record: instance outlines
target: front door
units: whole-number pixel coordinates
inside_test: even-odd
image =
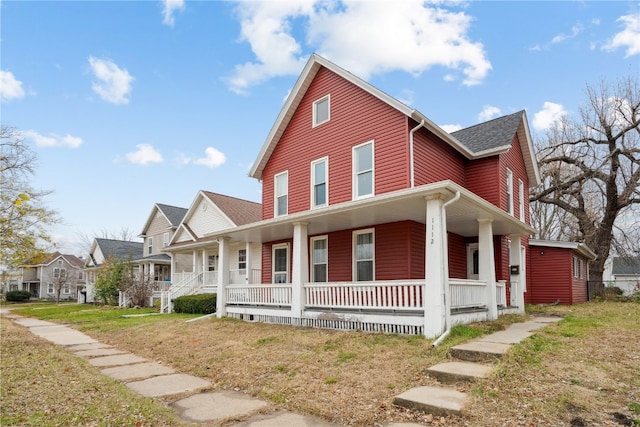
[[[467,279],[478,280],[479,278],[479,251],[477,243],[467,244]]]

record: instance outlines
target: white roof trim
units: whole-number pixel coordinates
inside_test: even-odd
[[[555,240],[551,240],[529,239],[529,246],[546,247],[550,247],[567,249],[571,249],[592,260],[596,258],[596,254],[584,243],[564,241]]]
[[[267,162],[296,109],[321,66],[328,69],[399,111],[408,117],[412,118],[418,122],[425,120],[425,127],[445,141],[469,159],[474,158],[474,154],[469,149],[448,133],[434,123],[423,114],[416,110],[411,108],[337,65],[316,54],[312,54],[302,71],[281,110],[262,147],[248,175],[257,179],[262,179],[262,172]]]

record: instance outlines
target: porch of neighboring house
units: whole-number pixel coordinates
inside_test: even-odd
[[[437,337],[454,325],[497,318],[500,313],[524,312],[524,290],[520,283],[525,283],[524,240],[533,230],[525,224],[454,183],[446,181],[377,197],[271,219],[215,233],[217,264],[216,278],[207,281],[205,271],[196,273],[205,282],[218,282],[208,290],[217,293],[217,317],[227,316],[252,321],[324,328],[407,334],[420,334],[430,338]],[[400,222],[411,222],[421,229],[420,276],[397,274],[398,279],[359,281],[312,281],[315,262],[311,262],[310,237]],[[278,267],[277,254],[263,256],[263,274],[261,280],[252,277],[244,283],[234,278],[230,254],[232,246],[257,244],[263,245],[263,253],[271,254],[272,242],[289,242],[275,246],[286,248],[284,269]],[[459,267],[452,266],[451,252],[475,270],[462,274]],[[450,236],[477,243],[449,248]],[[510,276],[496,281],[496,265]],[[504,259],[495,259],[506,251],[509,265],[504,265]],[[505,247],[495,248],[494,241],[504,242]],[[406,246],[417,247],[412,242]],[[469,247],[478,249],[469,252]]]

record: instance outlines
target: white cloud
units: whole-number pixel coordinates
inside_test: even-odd
[[[559,43],[564,41],[568,39],[576,37],[583,29],[583,27],[581,24],[577,24],[573,26],[572,27],[571,34],[567,34],[561,33],[552,38],[551,43]]]
[[[539,131],[543,131],[548,129],[552,127],[554,123],[561,119],[562,117],[567,115],[567,113],[562,105],[557,103],[549,102],[544,102],[542,110],[541,110],[534,114],[533,123],[534,128]]]
[[[636,54],[640,54],[640,17],[637,15],[628,15],[622,16],[616,21],[623,23],[625,28],[614,36],[607,44],[603,46],[604,50],[612,51],[620,47],[626,48],[625,56],[628,57]]]
[[[8,71],[0,70],[0,97],[2,101],[9,101],[9,100],[22,98],[26,95],[22,87],[22,82],[16,79],[12,72]]]
[[[136,144],[137,151],[128,153],[125,156],[126,160],[134,164],[145,165],[152,163],[162,163],[164,160],[162,156],[152,145],[148,144]]]
[[[163,18],[163,24],[173,27],[174,23],[174,17],[173,15],[175,11],[180,11],[184,10],[185,6],[184,0],[163,0],[163,12],[162,10]]]
[[[490,120],[496,117],[502,113],[501,109],[497,107],[489,105],[485,105],[480,113],[479,112],[478,119],[481,123],[482,122]]]
[[[462,129],[462,126],[459,124],[447,124],[439,126],[448,133],[451,133],[456,131]]]
[[[419,0],[408,0],[400,2],[369,2],[354,0],[335,2],[298,0],[283,2],[241,2],[238,7],[241,20],[241,40],[250,43],[256,60],[235,67],[234,76],[229,80],[230,88],[237,93],[244,93],[252,86],[276,76],[298,74],[305,60],[301,45],[294,35],[294,24],[304,22],[295,32],[307,30],[303,37],[310,48],[364,79],[371,75],[399,70],[418,75],[433,66],[441,66],[447,69],[446,79],[451,80],[451,70],[464,74],[463,85],[479,84],[492,68],[482,44],[471,40],[468,36],[472,18],[462,12],[456,12]]]
[[[43,135],[33,130],[26,130],[21,132],[24,138],[31,140],[39,147],[59,147],[78,148],[84,141],[79,137],[75,137],[69,134],[67,134],[62,136],[52,133],[47,136]]]
[[[129,101],[128,96],[132,89],[131,85],[135,78],[129,74],[128,70],[119,68],[113,61],[106,59],[101,59],[93,57],[89,57],[89,63],[94,74],[98,81],[93,83],[92,87],[95,93],[99,95],[105,101],[115,104],[127,104]]]
[[[211,168],[215,168],[220,166],[225,163],[226,157],[223,153],[216,149],[212,147],[207,147],[205,150],[205,157],[196,159],[194,162],[194,164],[205,166]]]

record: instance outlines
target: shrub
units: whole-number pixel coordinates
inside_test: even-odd
[[[178,297],[174,302],[174,311],[177,313],[204,314],[209,314],[217,312],[216,311],[217,294],[199,294],[197,295],[191,295]]]
[[[32,294],[28,291],[10,291],[6,293],[6,300],[8,301],[17,302],[21,302],[29,300]]]

